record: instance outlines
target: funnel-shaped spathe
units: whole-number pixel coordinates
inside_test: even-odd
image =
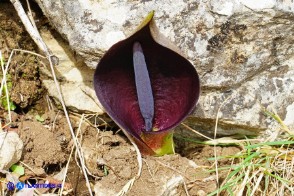
[[[94,77],[94,85],[96,93],[100,102],[110,116],[120,127],[128,132],[135,140],[143,154],[159,155],[173,152],[172,129],[180,123],[192,110],[195,106],[198,100],[200,91],[200,86],[198,74],[193,66],[189,61],[179,54],[170,49],[159,44],[162,40],[157,40],[157,37],[152,34],[154,26],[153,13],[150,13],[146,19],[135,33],[126,39],[115,44],[108,50],[99,63],[96,69]]]

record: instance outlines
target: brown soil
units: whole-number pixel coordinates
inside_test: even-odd
[[[73,143],[66,120],[62,112],[56,109],[43,88],[39,76],[39,66],[45,65],[37,56],[16,52],[9,67],[10,81],[12,85],[10,92],[11,101],[18,107],[12,114],[12,122],[6,131],[18,131],[24,145],[21,161],[26,164],[25,171],[26,180],[33,178],[42,179],[53,179],[66,165],[70,158],[69,167],[67,174],[65,191],[69,191],[69,195],[88,195],[85,180],[78,165],[80,162],[75,159],[75,153],[71,158],[70,154]],[[180,141],[176,141],[179,147],[175,150],[181,154],[169,155],[161,157],[143,157],[143,168],[141,177],[137,180],[127,194],[131,196],[146,195],[186,195],[186,190],[191,195],[205,195],[215,190],[217,186],[215,174],[208,171],[214,168],[214,162],[207,159],[214,156],[213,146],[191,146],[183,148]],[[72,124],[76,133],[80,131],[80,141],[88,169],[91,173],[89,177],[93,189],[97,195],[113,195],[121,190],[125,184],[137,174],[138,166],[135,149],[122,133],[115,133],[119,129],[114,126],[111,130],[104,126],[96,127],[85,121],[79,129],[79,117],[71,115]],[[0,2],[0,49],[6,62],[13,48],[22,49],[33,51],[38,51],[23,27],[12,5],[8,2]],[[240,150],[235,147],[217,147],[217,156],[234,154]],[[2,105],[0,111],[0,115],[2,123],[8,122],[8,114]],[[50,28],[42,16],[38,21],[42,21],[42,28]],[[223,160],[220,164],[225,165],[232,164]],[[42,116],[37,120],[36,115]],[[60,182],[56,178],[54,182]]]
[[[41,81],[39,79],[39,73],[38,68],[42,65],[35,56],[25,53],[15,52],[12,59],[10,64],[9,73],[7,77],[7,82],[12,82],[12,87],[10,92],[10,96],[11,100],[17,104],[21,108],[25,108],[30,105],[39,98],[42,93],[43,89],[41,85]],[[13,49],[19,49],[31,51],[35,51],[36,47],[34,43],[29,36],[22,25],[13,7],[9,3],[1,2],[0,5],[0,48],[2,53],[2,57],[7,61]]]

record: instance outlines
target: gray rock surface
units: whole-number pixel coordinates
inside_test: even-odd
[[[79,57],[75,57],[66,43],[61,38],[57,36],[53,36],[51,32],[44,29],[40,32],[45,43],[49,46],[51,50],[59,59],[59,65],[55,67],[55,71],[59,82],[61,91],[66,105],[71,111],[80,112],[94,112],[100,114],[104,113],[103,112],[95,96],[95,92],[92,86],[93,70],[87,67]],[[57,103],[59,102],[59,95],[51,73],[50,73],[48,69],[44,67],[40,67],[42,74],[42,81],[43,85],[47,88],[49,95],[54,98]]]
[[[0,135],[0,147],[1,145],[0,152],[0,170],[8,170],[13,164],[17,163],[20,159],[22,154],[23,144],[22,140],[20,139],[18,134],[15,132],[1,132]]]
[[[294,22],[294,3],[289,1],[265,0],[254,1],[250,0],[207,0],[197,1],[193,0],[141,1],[118,1],[108,0],[96,1],[36,0],[51,23],[57,30],[69,43],[72,49],[82,56],[89,67],[95,68],[101,57],[110,46],[118,41],[127,37],[147,14],[150,10],[155,10],[155,20],[161,33],[177,45],[195,66],[200,76],[202,88],[202,94],[197,108],[191,116],[187,119],[186,123],[195,129],[209,133],[213,132],[217,112],[221,104],[227,99],[219,115],[219,133],[223,135],[240,134],[255,134],[260,131],[278,126],[276,122],[264,116],[261,105],[268,109],[274,108],[288,127],[294,129]],[[181,125],[177,130],[182,130]]]

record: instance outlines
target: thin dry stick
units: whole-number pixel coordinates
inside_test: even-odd
[[[37,27],[33,18],[33,17],[30,5],[29,0],[26,0],[27,6],[29,11],[28,12],[28,16],[32,25],[33,25],[34,29],[37,29]],[[37,32],[39,35],[40,36],[39,32]]]
[[[228,172],[227,173],[226,177],[224,179],[226,180],[223,180],[223,181],[219,187],[224,186],[222,185],[226,184],[227,180],[229,175],[233,169],[232,170],[234,163],[235,159],[234,157],[231,161],[231,162],[230,166],[232,167],[230,167]],[[218,180],[218,176],[216,174],[215,180],[216,178],[216,182]]]
[[[11,116],[10,105],[9,98],[9,94],[8,90],[7,83],[6,79],[4,81],[4,83],[1,83],[1,93],[4,86],[5,88],[5,93],[7,106],[9,119],[9,123],[13,122],[12,121]],[[4,63],[1,51],[0,52],[0,61],[3,74],[3,78],[5,78],[6,78],[6,75],[4,75],[4,69],[5,71],[4,64]],[[1,98],[1,94],[0,96]],[[7,66],[8,68],[8,65]]]
[[[207,136],[206,136],[203,134],[193,129],[187,125],[183,123],[181,123],[183,126],[195,133],[209,140],[213,140],[213,139]]]
[[[20,163],[26,167],[35,174],[37,173],[32,169],[34,168],[32,168],[28,165],[21,161],[19,161]]]
[[[3,72],[3,77],[1,83],[0,94],[0,98],[2,95],[2,93],[6,79],[6,77],[8,70],[11,60],[11,59],[13,55],[14,51],[13,49],[9,57],[8,61],[4,70],[2,70]]]
[[[247,169],[246,174],[244,170],[245,176],[242,183],[239,187],[239,190],[235,190],[239,192],[235,195],[240,196],[242,196],[244,192],[244,189],[248,181],[251,170],[251,169],[250,165]]]
[[[42,58],[47,58],[43,56],[33,52],[25,50],[17,49],[13,49],[11,53],[10,54],[10,55],[6,64],[6,66],[3,72],[3,77],[1,83],[0,93],[0,97],[2,96],[3,86],[2,84],[4,84],[6,80],[6,76],[8,72],[8,69],[12,59],[12,57],[14,54],[14,53],[18,51],[19,52],[27,53],[35,55]]]
[[[12,50],[5,68],[4,67],[4,63],[2,57],[2,53],[0,53],[1,63],[2,73],[3,71],[3,77],[1,83],[0,92],[0,96],[1,98],[4,86],[6,87],[5,90],[7,105],[8,107],[9,123],[8,123],[1,128],[3,128],[7,126],[12,122],[11,118],[11,114],[9,100],[9,96],[7,87],[6,78],[8,71],[9,66],[13,55],[15,50]]]
[[[0,52],[1,66],[3,74],[3,77],[1,83],[0,92],[0,96],[1,98],[4,86],[6,86],[6,87],[5,91],[8,105],[8,109],[9,117],[10,122],[3,126],[2,128],[6,127],[7,126],[11,123],[11,113],[10,109],[9,100],[8,91],[6,83],[6,78],[11,61],[12,58],[15,52],[17,51],[25,53],[33,54],[38,56],[42,58],[46,58],[43,56],[30,51],[17,49],[13,49],[11,53],[10,54],[8,61],[7,61],[5,69],[4,68],[4,63],[2,58],[2,54],[0,50]]]
[[[154,176],[154,172],[152,172],[150,167],[147,161],[143,158],[142,160],[144,161],[147,167],[149,173],[151,177],[153,182],[155,183]]]
[[[39,48],[47,55],[45,56],[52,58],[53,64],[56,65],[58,64],[58,58],[54,55],[52,55],[52,53],[43,40],[38,31],[31,22],[25,12],[19,0],[10,0],[17,12],[19,16],[27,31],[30,35]]]
[[[260,174],[257,180],[255,185],[254,186],[250,195],[250,196],[254,196],[256,191],[257,191],[257,190],[264,175],[263,172],[260,172]],[[258,172],[259,174],[259,171]]]
[[[133,139],[126,131],[122,129],[122,130],[127,137],[134,147],[136,151],[137,155],[138,167],[137,177],[138,179],[141,175],[142,169],[142,157],[140,151],[138,147],[135,143]]]
[[[46,57],[37,53],[30,51],[22,49],[13,49],[14,52],[19,52],[31,54],[37,56],[41,58],[46,59]]]
[[[122,130],[134,147],[136,151],[137,155],[138,167],[138,172],[136,176],[130,180],[128,182],[116,196],[121,196],[127,193],[127,192],[133,185],[133,184],[137,178],[138,179],[141,175],[142,169],[142,157],[140,151],[135,143],[133,139],[127,132],[128,131],[126,131],[122,129]]]
[[[82,152],[82,143],[81,145],[83,134],[81,132],[81,128],[83,123],[85,119],[85,114],[82,114],[81,119],[80,117],[80,121],[77,131],[76,138],[75,138],[79,146],[79,147],[81,150]],[[98,177],[98,179],[101,177],[93,175],[89,170],[86,165],[85,163],[85,159],[83,153],[82,154],[82,160],[80,160],[80,165],[81,163],[82,167],[84,167],[88,174],[97,179]],[[76,160],[78,166],[80,167],[78,161]],[[78,137],[80,134],[80,139],[78,139]]]
[[[64,187],[67,174],[67,173],[69,166],[70,162],[74,149],[75,146],[73,145],[68,159],[65,169],[64,176],[62,181],[62,185],[60,190],[59,188],[58,195],[62,195]]]
[[[47,93],[46,98],[46,99],[49,111],[53,110],[53,106],[49,97]]]
[[[14,6],[16,10],[26,29],[41,50],[45,53],[50,65],[51,72],[54,80],[55,86],[56,86],[59,97],[67,122],[69,126],[70,132],[74,142],[80,160],[82,160],[82,154],[78,146],[72,126],[70,120],[65,104],[63,98],[60,88],[59,83],[57,80],[54,68],[55,67],[53,66],[58,64],[58,59],[56,56],[52,55],[52,53],[48,48],[44,41],[42,39],[37,29],[35,29],[25,13],[25,12],[19,0],[11,0],[11,1]],[[85,167],[82,164],[82,171],[84,175],[86,181],[86,185],[91,196],[93,195],[92,192],[90,185]]]
[[[226,103],[233,95],[235,93],[233,93],[225,99],[220,106],[217,112],[216,119],[214,134],[214,140],[216,139],[216,135],[218,126],[218,123],[220,111],[222,108]],[[217,176],[216,180],[218,187],[219,185],[219,181],[218,166],[216,147],[216,144],[214,144],[214,154],[215,160],[216,176]],[[219,194],[219,188],[217,194],[218,196]]]
[[[184,180],[183,181],[184,189],[187,196],[190,196],[188,191],[187,186]]]
[[[59,109],[52,123],[52,130],[55,131],[55,124],[57,119],[60,112]]]

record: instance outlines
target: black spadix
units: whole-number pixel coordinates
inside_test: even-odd
[[[96,69],[94,77],[94,86],[98,99],[109,115],[121,128],[129,133],[134,139],[143,154],[156,155],[168,154],[173,152],[172,129],[180,123],[193,109],[198,101],[200,90],[200,84],[198,75],[192,64],[182,56],[168,47],[166,43],[161,38],[158,33],[153,20],[153,11],[147,17],[135,33],[126,39],[115,44],[108,50],[99,63]]]

